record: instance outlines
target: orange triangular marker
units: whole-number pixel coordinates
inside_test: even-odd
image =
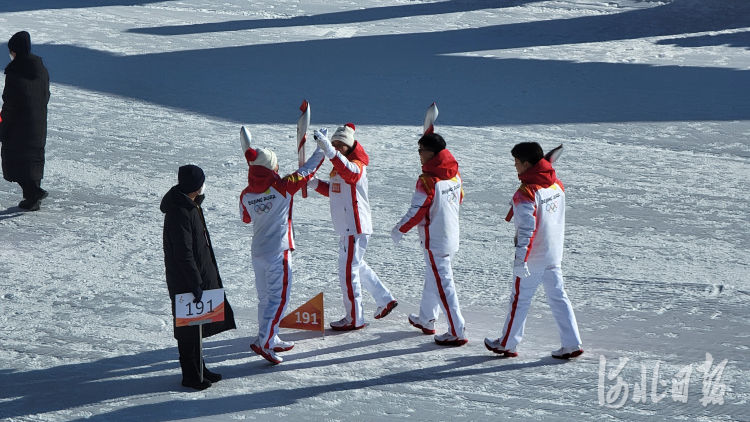
[[[321,292],[303,305],[287,314],[281,321],[279,326],[283,328],[289,328],[307,330],[319,330],[324,333],[324,300],[323,293]]]

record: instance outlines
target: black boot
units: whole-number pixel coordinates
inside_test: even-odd
[[[197,364],[198,362],[190,358],[179,357],[183,376],[182,381],[182,385],[188,387],[198,390],[203,390],[211,386],[211,380],[204,373],[203,382],[200,381],[200,375]]]
[[[206,379],[202,382],[198,380],[194,380],[184,379],[183,377],[182,384],[183,386],[195,389],[201,391],[199,390],[204,390],[210,387],[211,386],[211,382]]]
[[[213,372],[207,369],[204,362],[203,370],[203,374],[204,380],[208,380],[212,383],[216,383],[222,379],[222,375],[218,373]]]
[[[40,209],[41,200],[24,199],[23,200],[19,202],[18,207],[25,210],[30,211],[36,211]]]
[[[203,390],[211,386],[212,381],[217,381],[221,379],[220,375],[208,371],[205,366],[205,362],[201,362],[200,355],[200,340],[196,329],[194,335],[189,335],[181,336],[178,340],[179,360],[182,373],[182,385],[188,387],[198,390]],[[203,365],[203,382],[200,381],[201,377],[200,372],[201,365]]]
[[[17,182],[22,189],[24,198],[18,205],[19,208],[29,211],[35,211],[40,210],[41,200],[48,196],[48,192],[40,187],[41,180],[22,180]]]

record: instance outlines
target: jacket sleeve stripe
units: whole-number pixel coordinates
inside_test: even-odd
[[[320,194],[328,198],[330,194],[329,191],[330,186],[328,182],[315,179],[317,180],[317,182],[314,187],[314,190]]]
[[[324,160],[323,152],[318,148],[315,153],[306,161],[306,163],[295,172],[283,178],[285,185],[284,187],[285,191],[292,195],[306,185],[309,180],[313,178],[316,172],[322,164]]]
[[[406,214],[401,220],[398,225],[400,232],[405,233],[418,224],[426,217],[434,199],[434,190],[431,190],[429,194],[425,191],[421,178],[417,183],[415,191],[413,195],[410,207]]]
[[[347,160],[338,153],[331,161],[335,170],[344,180],[348,184],[354,184],[359,180],[362,174],[363,163],[357,160],[351,161]]]
[[[524,196],[518,201],[514,196],[514,202],[513,206],[514,212],[514,220],[516,228],[516,247],[515,260],[521,262],[526,262],[537,230],[536,203],[528,200]]]
[[[362,232],[359,212],[359,208],[357,202],[357,194],[356,183],[350,185],[350,190],[352,205],[353,215],[356,227],[357,234],[361,234]]]
[[[244,206],[243,199],[245,192],[243,192],[240,197],[240,205],[239,203],[240,209],[240,214],[242,221],[246,224],[251,223],[251,217]]]

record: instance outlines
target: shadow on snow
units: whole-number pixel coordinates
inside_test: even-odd
[[[0,401],[3,405],[0,417],[9,418],[52,412],[138,396],[159,396],[191,391],[181,386],[177,350],[173,347],[136,354],[114,357],[86,363],[64,365],[41,370],[17,371],[0,370],[3,382],[0,386]],[[207,416],[218,412],[222,413],[280,406],[305,398],[332,392],[379,386],[503,372],[537,366],[565,363],[548,357],[534,362],[502,364],[490,364],[502,360],[490,354],[486,356],[469,356],[451,359],[451,363],[414,370],[399,371],[377,378],[295,388],[281,391],[261,391],[249,394],[194,401],[169,399],[164,402],[123,408],[110,413],[93,416],[93,420],[115,420],[119,419],[160,420],[166,415],[190,417]],[[223,383],[233,378],[258,376],[318,367],[336,367],[344,364],[416,354],[436,352],[440,347],[429,341],[413,347],[374,351],[373,346],[415,337],[414,331],[401,331],[379,335],[372,339],[298,353],[290,352],[282,365],[273,366],[248,350],[249,338],[204,342],[208,366],[225,376]],[[306,358],[345,353],[343,357],[302,361]],[[221,361],[250,358],[237,365],[222,366]],[[171,371],[170,375],[148,375],[166,370]],[[366,351],[357,355],[357,349]]]
[[[289,18],[257,19],[249,19],[220,22],[170,26],[134,28],[127,32],[157,35],[177,35],[234,31],[268,28],[278,28],[299,26],[349,24],[419,16],[425,16],[455,13],[502,7],[516,7],[528,3],[538,2],[543,0],[520,0],[510,1],[500,6],[496,0],[454,0],[431,3],[419,3],[404,5],[376,7],[338,12],[325,13],[316,15],[297,16]]]
[[[7,0],[0,3],[0,13],[9,12],[19,12],[50,9],[84,8],[114,6],[140,6],[148,4],[162,2],[162,0]]]
[[[695,47],[716,46],[725,45],[731,47],[737,47],[750,49],[750,31],[713,35],[707,35],[692,37],[661,40],[657,43],[663,45],[675,45],[683,47]]]
[[[750,86],[750,71],[700,67],[487,58],[456,54],[514,48],[596,42],[669,35],[750,26],[750,2],[727,0],[720,6],[702,5],[702,19],[679,19],[694,13],[695,1],[683,0],[661,6],[616,14],[425,33],[369,36],[121,56],[69,45],[39,45],[34,48],[47,62],[53,81],[243,123],[288,123],[296,120],[298,105],[304,97],[314,105],[314,122],[351,121],[362,124],[412,124],[421,120],[424,107],[434,100],[440,104],[442,124],[473,126],[514,124],[710,120],[742,120],[750,118],[750,99],[736,95],[738,87]],[[721,7],[733,6],[733,14]]]

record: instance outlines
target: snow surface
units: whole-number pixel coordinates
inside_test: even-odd
[[[750,243],[747,181],[750,175],[750,2],[743,0],[511,0],[507,1],[317,0],[5,0],[0,3],[0,38],[28,29],[36,52],[44,58],[52,78],[45,188],[51,193],[38,213],[19,212],[20,188],[6,181],[0,185],[0,419],[16,421],[100,420],[507,420],[750,420],[750,322]],[[366,258],[400,300],[394,313],[358,332],[339,334],[284,330],[281,337],[298,342],[282,364],[274,367],[248,350],[256,329],[256,301],[250,259],[251,230],[238,217],[238,195],[247,180],[237,132],[245,124],[256,144],[276,150],[283,171],[294,171],[297,108],[304,97],[312,104],[312,128],[356,122],[358,137],[371,155],[370,191],[375,229]],[[484,336],[498,337],[504,319],[511,272],[512,226],[502,220],[517,182],[509,151],[519,141],[539,141],[546,150],[563,142],[565,151],[556,168],[567,189],[569,210],[564,266],[568,291],[577,314],[586,354],[566,364],[548,356],[559,345],[556,330],[542,291],[537,292],[518,359],[499,359],[483,347]],[[162,265],[160,197],[175,183],[178,165],[198,163],[207,173],[206,214],[220,268],[240,328],[205,341],[208,365],[226,378],[202,393],[182,388]],[[441,110],[436,126],[460,162],[466,190],[455,276],[471,343],[461,348],[442,348],[408,324],[405,316],[418,310],[424,264],[415,233],[409,233],[399,247],[392,246],[388,232],[406,210],[419,169],[416,145],[425,109],[434,100]],[[342,315],[341,295],[335,273],[336,243],[325,197],[295,200],[296,250],[293,255],[295,275],[290,310],[323,290],[328,322]],[[374,312],[373,300],[365,294],[366,314]]]

